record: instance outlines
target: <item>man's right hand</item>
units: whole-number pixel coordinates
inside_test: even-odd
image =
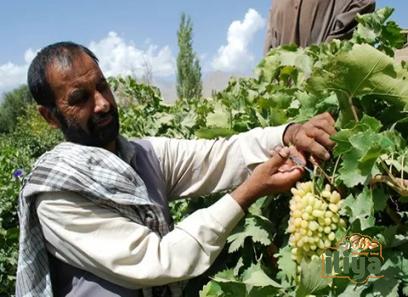
[[[254,202],[259,198],[266,195],[275,193],[288,191],[301,177],[304,171],[302,167],[294,163],[291,157],[295,157],[299,160],[306,164],[304,156],[293,147],[285,147],[274,150],[270,159],[256,167],[248,179],[231,193],[231,195],[239,204],[245,210]]]

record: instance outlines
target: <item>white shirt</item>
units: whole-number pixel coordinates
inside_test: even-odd
[[[239,205],[228,193],[210,207],[198,210],[176,225],[173,231],[161,238],[146,227],[119,215],[110,209],[102,207],[74,193],[62,192],[40,194],[37,200],[37,212],[49,252],[61,260],[74,266],[85,270],[119,285],[129,288],[136,288],[156,286],[191,278],[201,274],[207,270],[221,251],[229,234],[245,214]],[[267,160],[270,156],[270,151],[277,145],[282,144],[283,133],[286,126],[259,128],[226,139],[212,140],[182,140],[159,137],[148,138],[160,162],[161,169],[166,182],[169,197],[189,197],[209,194],[236,187],[245,180],[256,165]]]

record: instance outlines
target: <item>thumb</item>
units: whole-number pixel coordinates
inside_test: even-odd
[[[286,162],[290,155],[290,151],[288,147],[282,147],[284,148],[278,147],[280,148],[274,149],[271,153],[271,158],[267,161],[266,162],[266,166],[268,167],[270,174],[273,174],[277,172],[279,167],[283,165]]]

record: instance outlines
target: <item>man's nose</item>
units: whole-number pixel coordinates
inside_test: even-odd
[[[95,99],[94,113],[105,113],[109,111],[110,109],[110,103],[102,94],[97,91],[95,94],[94,101]]]

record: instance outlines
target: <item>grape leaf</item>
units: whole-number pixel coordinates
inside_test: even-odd
[[[353,35],[353,41],[360,43],[367,43],[374,45],[383,50],[390,56],[394,56],[394,48],[401,48],[406,42],[406,37],[401,33],[401,29],[394,21],[387,21],[395,9],[386,7],[369,14],[357,15],[356,19],[359,23]]]
[[[200,297],[220,297],[225,296],[221,287],[217,282],[211,281],[210,281],[203,287],[199,294]]]
[[[363,291],[368,287],[360,285],[355,285],[351,283],[345,288],[346,289],[337,296],[340,297],[357,297],[364,296],[363,293]],[[347,280],[342,280],[343,282],[347,281],[350,282]]]
[[[279,296],[278,293],[278,289],[270,286],[268,287],[256,287],[252,288],[248,294],[248,297],[274,297]]]
[[[199,296],[202,297],[246,297],[246,292],[245,285],[240,283],[230,282],[221,282],[211,281],[206,285],[205,285],[201,291]]]
[[[291,73],[293,75],[295,75],[295,79],[300,82],[301,82],[303,78],[307,78],[311,75],[313,63],[312,59],[305,53],[304,49],[291,45],[286,45],[278,49],[271,50],[265,58],[261,61],[256,70],[255,73],[262,81],[270,82],[278,76],[276,75],[289,74],[288,71],[299,70]]]
[[[365,131],[365,127],[368,127],[371,131],[376,132],[380,132],[381,129],[383,125],[382,125],[380,121],[379,121],[375,118],[368,115],[364,114],[362,118],[358,124],[359,127],[356,127],[356,130],[363,131]]]
[[[374,213],[374,204],[371,190],[367,187],[355,198],[351,195],[346,198],[343,203],[342,208],[346,211],[349,216],[349,222],[352,223],[356,221],[360,221],[361,230],[374,226],[375,222]]]
[[[238,279],[235,277],[233,269],[226,269],[216,274],[213,278],[214,281],[221,282],[238,282]]]
[[[403,296],[408,296],[408,283],[405,283],[402,290],[403,294]]]
[[[367,294],[367,296],[378,296],[378,295],[386,297],[391,297],[398,296],[398,287],[400,283],[399,277],[400,269],[394,266],[397,263],[395,263],[389,259],[382,265],[381,274],[385,276],[382,278],[374,279],[373,281],[372,294]]]
[[[384,210],[387,204],[388,195],[387,197],[383,189],[378,187],[373,190],[373,196],[374,210],[375,212]]]
[[[333,57],[332,61],[322,68],[316,68],[307,84],[307,88],[310,92],[318,94],[324,94],[333,90],[338,96],[339,102],[341,109],[344,125],[348,121],[354,119],[350,103],[350,100],[368,95],[374,95],[378,100],[386,102],[390,105],[394,106],[397,110],[406,110],[406,106],[408,102],[408,86],[404,80],[408,75],[407,71],[396,64],[394,60],[390,57],[367,44],[360,45],[355,44],[350,51],[341,53]],[[370,105],[371,101],[361,101],[361,104]],[[394,118],[395,122],[400,119]]]
[[[291,249],[288,245],[283,248],[280,249],[278,255],[278,264],[279,270],[278,277],[281,279],[287,279],[289,282],[295,279],[296,273],[296,264],[293,260],[291,256]]]
[[[226,129],[230,128],[230,116],[229,114],[221,104],[215,104],[213,113],[209,113],[207,116],[206,123],[207,121],[207,127],[227,128]]]
[[[317,258],[308,262],[304,260],[301,263],[301,279],[300,284],[296,292],[296,297],[301,297],[306,296],[325,288],[329,285],[330,281],[329,279],[321,277],[322,263],[320,259],[321,258]]]
[[[258,216],[249,215],[245,218],[244,225],[236,232],[229,236],[227,240],[230,244],[228,251],[230,253],[237,251],[241,247],[243,247],[244,243],[247,238],[251,238],[253,242],[257,242],[261,244],[266,246],[272,243],[272,236],[271,223],[265,218]]]
[[[343,158],[343,163],[339,171],[340,175],[339,178],[349,187],[353,187],[359,184],[365,184],[373,176],[380,173],[380,172],[376,164],[380,156],[394,148],[394,143],[388,136],[382,133],[377,133],[370,130],[366,130],[368,131],[355,133],[349,136],[349,141],[352,146],[349,150],[344,152],[346,146],[344,143],[345,139],[343,138],[342,148],[344,153]]]
[[[350,138],[353,134],[353,130],[349,129],[343,129],[331,137],[332,140],[335,141],[336,145],[333,151],[334,155],[336,156],[340,156],[340,155],[348,152],[352,149],[352,145],[351,145],[349,140]]]
[[[343,162],[339,171],[339,179],[343,181],[346,186],[351,188],[359,184],[363,184],[367,181],[369,173],[363,172],[358,166],[358,161],[361,157],[360,152],[356,150],[352,150],[344,154],[343,158]]]
[[[242,282],[251,287],[263,287],[272,286],[277,288],[281,287],[281,285],[272,279],[267,275],[266,275],[261,266],[260,263],[259,263],[251,265],[247,270],[245,270],[242,276]]]

